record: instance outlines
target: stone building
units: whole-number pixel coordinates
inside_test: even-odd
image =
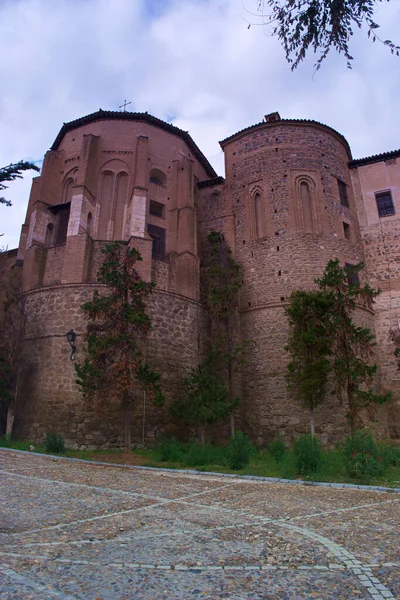
[[[225,178],[218,177],[189,134],[146,113],[100,111],[63,125],[44,161],[41,175],[34,179],[19,248],[8,253],[7,262],[20,270],[27,311],[26,352],[28,363],[15,432],[35,441],[41,439],[45,430],[54,429],[63,435],[68,446],[84,447],[120,445],[122,415],[115,405],[104,416],[83,400],[76,385],[73,364],[65,334],[72,328],[77,332],[77,357],[83,356],[85,321],[79,306],[92,295],[101,258],[100,249],[107,240],[128,239],[141,253],[140,274],[157,285],[148,304],[153,326],[146,350],[149,362],[162,374],[163,389],[170,400],[179,389],[180,378],[202,357],[207,329],[207,314],[200,300],[201,263],[207,234],[212,230],[222,231],[237,261],[243,266],[244,279],[240,297],[239,326],[241,339],[252,340],[238,385],[244,402],[237,422],[256,441],[263,444],[280,431],[288,440],[308,429],[308,413],[287,394],[285,379],[287,325],[283,311],[292,290],[311,288],[330,258],[338,257],[343,265],[365,261],[370,285],[383,289],[373,312],[360,307],[359,318],[376,332],[380,388],[393,390],[394,403],[367,416],[394,438],[400,436],[400,378],[389,337],[390,329],[399,328],[400,306],[400,151],[353,161],[346,138],[328,126],[313,121],[281,119],[278,112],[220,142],[225,156]],[[316,431],[332,441],[346,433],[346,406],[333,397],[316,412]],[[147,440],[169,427],[167,413],[162,409],[157,413],[144,406],[140,392],[135,401],[133,437],[139,442],[144,429]]]

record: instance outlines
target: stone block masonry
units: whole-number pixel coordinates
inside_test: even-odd
[[[371,312],[360,306],[356,318],[377,334],[376,358],[379,368],[376,389],[393,391],[393,404],[362,415],[364,424],[373,424],[380,435],[400,436],[400,378],[389,333],[400,324],[400,167],[400,151],[353,161],[346,138],[328,126],[313,121],[281,119],[278,113],[220,142],[225,156],[225,179],[216,174],[189,134],[146,113],[119,113],[100,111],[64,125],[46,156],[41,176],[34,180],[19,248],[3,256],[2,281],[11,267],[19,270],[27,307],[26,362],[20,401],[22,408],[16,418],[16,434],[39,443],[47,429],[62,434],[68,446],[90,448],[122,445],[122,417],[121,408],[110,402],[106,412],[85,402],[78,390],[65,333],[72,328],[77,332],[77,359],[83,358],[86,324],[80,306],[93,295],[104,243],[123,238],[140,251],[143,259],[137,269],[144,279],[157,283],[147,306],[153,325],[144,350],[151,366],[159,372],[168,403],[179,394],[182,378],[201,360],[212,341],[209,320],[201,299],[202,275],[209,254],[207,235],[212,229],[222,232],[243,272],[236,338],[248,342],[247,360],[234,382],[244,402],[235,423],[262,446],[279,432],[288,442],[308,429],[308,413],[288,394],[285,379],[287,356],[285,350],[288,328],[284,310],[293,289],[312,289],[330,259],[339,258],[341,264],[367,263],[361,280],[383,290]],[[315,412],[316,432],[329,442],[342,438],[348,430],[345,403],[332,396]],[[154,410],[146,406],[145,439],[153,440],[162,433],[180,433],[179,426],[171,421],[166,408]],[[141,444],[143,424],[143,390],[137,389],[132,411],[133,442]],[[383,196],[390,205],[382,216],[376,200]],[[214,434],[222,440],[226,430],[221,426]]]

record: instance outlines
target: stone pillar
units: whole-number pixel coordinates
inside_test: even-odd
[[[174,188],[174,200],[172,210],[174,214],[172,220],[172,232],[171,249],[176,255],[176,292],[195,300],[199,299],[199,260],[197,254],[197,222],[194,202],[193,183],[193,161],[186,157],[183,158],[174,162],[174,178],[173,182]]]
[[[62,272],[62,283],[75,283],[88,281],[92,245],[92,241],[87,231],[87,213],[93,211],[91,199],[87,198],[88,193],[84,186],[79,187],[75,186],[73,195],[71,201],[71,205]]]
[[[126,236],[129,240],[130,245],[135,247],[142,254],[142,261],[137,264],[137,272],[147,281],[151,281],[152,247],[152,240],[146,230],[147,200],[147,175],[148,137],[139,135],[136,152],[135,181],[131,201],[127,211],[125,231]]]

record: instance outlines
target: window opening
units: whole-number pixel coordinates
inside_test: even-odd
[[[310,188],[308,183],[303,180],[300,184],[300,195],[303,212],[304,224],[304,231],[307,233],[313,233],[312,205],[311,207],[311,195]]]
[[[348,285],[359,285],[359,273],[355,271],[354,270],[354,265],[350,263],[345,263],[345,268],[347,275],[347,279]]]
[[[338,185],[340,201],[341,205],[345,207],[349,208],[349,204],[347,190],[347,184],[342,181],[338,179]]]
[[[385,192],[377,193],[375,195],[377,206],[379,217],[389,216],[395,214],[395,210],[391,193],[391,190]]]
[[[161,260],[165,258],[166,234],[166,230],[163,228],[148,224],[147,227],[148,234],[149,234],[153,241],[152,250],[152,258],[155,259]]]
[[[256,232],[257,238],[261,238],[265,236],[264,229],[264,218],[262,202],[261,194],[257,192],[254,196],[254,204],[256,224]]]
[[[57,245],[62,245],[66,243],[67,233],[70,213],[70,209],[71,203],[57,205],[49,209],[56,217],[55,237],[54,244]]]
[[[165,186],[166,184],[166,176],[161,170],[157,169],[153,169],[150,171],[149,178],[149,182],[155,185],[161,186]]]
[[[151,200],[150,199],[150,204],[149,211],[150,215],[157,216],[155,217],[163,218],[164,216],[164,205],[158,202]]]
[[[46,248],[53,246],[54,232],[54,225],[51,223],[50,223],[47,225],[46,232],[45,244]]]
[[[343,222],[343,226],[344,234],[345,239],[350,240],[351,238],[350,225],[347,223]]]

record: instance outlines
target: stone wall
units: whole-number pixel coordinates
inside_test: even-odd
[[[25,381],[21,392],[23,409],[19,413],[16,424],[16,434],[36,442],[42,442],[45,431],[56,431],[64,437],[67,446],[82,448],[121,446],[123,430],[123,418],[120,406],[111,404],[101,411],[83,398],[75,382],[74,364],[70,359],[70,348],[66,338],[67,331],[72,328],[77,332],[76,345],[76,360],[83,360],[85,344],[85,318],[80,308],[83,302],[91,298],[95,287],[86,285],[66,285],[43,288],[26,294],[27,310],[31,316],[26,333],[26,350],[27,362],[24,372]],[[153,326],[143,351],[151,366],[161,374],[161,383],[168,404],[176,396],[182,377],[197,363],[200,345],[200,326],[204,319],[203,311],[197,304],[177,295],[155,290],[149,299],[148,308]],[[165,431],[169,420],[167,408],[155,409],[147,402],[145,435],[147,440]],[[141,443],[143,419],[143,390],[137,390],[132,411],[132,437],[135,443]]]

